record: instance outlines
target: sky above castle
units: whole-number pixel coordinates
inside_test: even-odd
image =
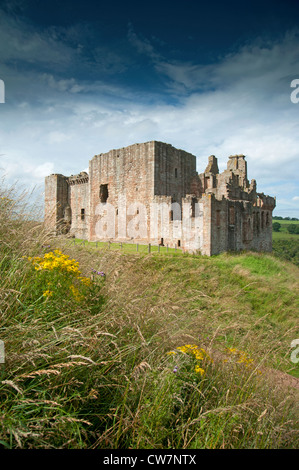
[[[277,197],[276,215],[299,217],[299,101],[299,49],[299,4],[297,0],[221,1],[207,2],[191,0],[138,2],[132,1],[2,0],[0,4],[0,78],[5,86],[5,102],[0,102],[0,166],[9,184],[19,181],[25,186],[43,188],[44,177],[50,173],[75,174],[86,169],[93,155],[140,142],[155,140],[166,142],[197,155],[197,172],[204,171],[210,154],[217,155],[220,172],[225,168],[229,154],[246,154],[249,179],[256,178],[258,190]]]

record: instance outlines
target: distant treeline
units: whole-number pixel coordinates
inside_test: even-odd
[[[298,234],[299,236],[299,224],[283,224],[283,228],[287,230],[289,234]],[[274,232],[280,232],[280,230],[282,227],[282,226],[279,222],[275,221],[272,225],[272,228]]]
[[[295,221],[299,221],[299,219],[294,217],[293,218],[289,217],[273,216],[272,219],[275,220],[280,220]]]
[[[273,240],[272,244],[273,250],[273,254],[274,254],[280,258],[286,260],[293,262],[295,265],[299,266],[299,240],[294,239],[292,240],[280,239],[282,240]]]

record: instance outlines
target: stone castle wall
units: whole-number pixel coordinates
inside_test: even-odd
[[[216,156],[210,156],[205,171],[198,175],[196,171],[196,156],[161,142],[152,141],[111,151],[94,156],[89,163],[89,174],[83,172],[76,176],[51,175],[45,179],[45,224],[54,230],[60,230],[76,237],[91,240],[113,240],[160,244],[179,247],[187,251],[200,251],[204,254],[211,255],[226,251],[254,250],[263,251],[272,251],[272,212],[275,206],[275,199],[262,193],[257,193],[255,179],[249,183],[247,176],[247,163],[243,154],[230,156],[227,165],[227,169],[219,173]]]
[[[68,184],[69,188],[68,195],[68,203],[65,209],[64,216],[66,220],[68,224],[68,214],[71,219],[70,228],[70,233],[81,239],[88,239],[90,219],[90,205],[89,182],[89,176],[85,173],[81,173],[81,174],[68,178]]]
[[[68,202],[68,187],[67,178],[60,174],[54,174],[46,177],[45,182],[45,223],[48,228],[54,231],[56,231],[60,222],[64,217],[64,209]]]
[[[90,185],[90,210],[91,216],[89,230],[89,240],[96,240],[102,223],[101,219],[105,216],[104,207],[99,203],[107,203],[113,206],[115,210],[115,238],[125,241],[128,237],[123,226],[130,224],[135,215],[138,215],[138,203],[140,203],[149,209],[149,203],[153,197],[154,193],[154,142],[147,142],[149,143],[137,144],[116,150],[112,150],[107,153],[94,156],[89,165]],[[131,207],[131,212],[127,214],[127,207]],[[140,237],[146,241],[147,237]],[[136,206],[132,207],[135,202]]]

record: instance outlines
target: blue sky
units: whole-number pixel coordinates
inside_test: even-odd
[[[0,2],[0,78],[5,82],[5,103],[0,103],[0,165],[8,183],[21,182],[25,187],[43,189],[44,177],[51,173],[74,174],[86,169],[93,155],[139,142],[160,140],[197,155],[197,172],[203,171],[211,154],[217,155],[220,170],[224,170],[229,155],[243,153],[247,157],[249,178],[257,180],[258,190],[277,197],[276,215],[299,217],[299,103],[291,102],[291,81],[299,78],[299,4],[297,0],[236,2],[167,1],[135,2],[103,1],[12,0]]]

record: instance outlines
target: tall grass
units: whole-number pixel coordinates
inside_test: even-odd
[[[156,449],[179,448],[293,448],[297,446],[296,423],[297,417],[297,379],[285,373],[295,373],[295,365],[290,362],[290,342],[297,336],[298,268],[268,255],[247,254],[210,257],[127,253],[67,245],[63,239],[51,239],[40,223],[36,224],[26,214],[26,201],[17,199],[13,191],[0,197],[0,250],[0,307],[1,311],[0,338],[5,344],[5,364],[0,366],[0,446],[7,448],[147,448]]]

